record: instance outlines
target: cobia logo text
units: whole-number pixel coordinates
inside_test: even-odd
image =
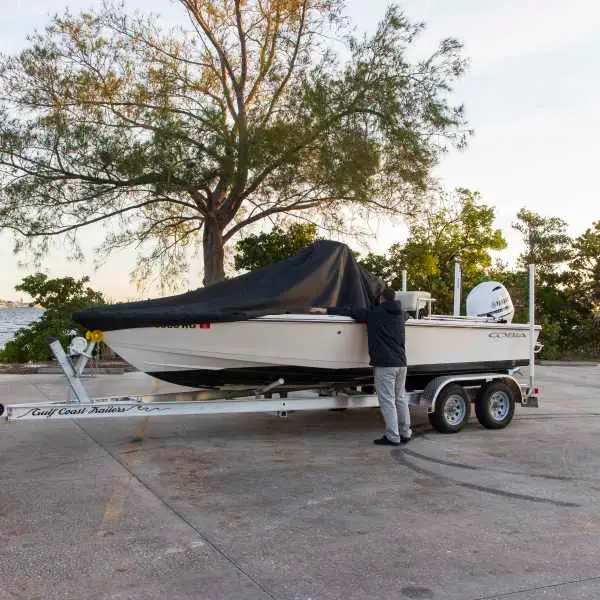
[[[519,338],[527,338],[526,333],[522,332],[492,332],[487,335],[493,339]]]

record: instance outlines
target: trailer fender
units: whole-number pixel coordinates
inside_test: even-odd
[[[517,401],[522,401],[522,389],[519,383],[512,375],[501,373],[485,373],[487,374],[457,375],[452,375],[440,376],[433,379],[428,383],[423,391],[420,404],[425,405],[429,413],[435,412],[437,399],[442,390],[449,384],[454,383],[467,387],[480,387],[492,381],[500,380],[509,385],[514,392]]]

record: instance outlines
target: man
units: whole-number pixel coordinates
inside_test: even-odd
[[[409,408],[405,392],[405,385],[407,368],[405,348],[405,337],[404,314],[400,303],[395,300],[395,292],[387,286],[382,292],[383,300],[380,304],[366,309],[338,308],[311,308],[312,313],[349,316],[359,322],[366,323],[367,328],[370,363],[374,368],[375,387],[386,429],[382,437],[374,440],[374,444],[395,446],[409,442],[412,436]]]

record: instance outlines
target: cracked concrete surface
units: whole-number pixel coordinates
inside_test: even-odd
[[[287,419],[261,414],[110,420],[0,423],[0,599],[260,599],[301,600],[342,599],[527,600],[600,597],[600,515],[597,499],[600,489],[600,368],[546,366],[538,368],[542,407],[517,409],[515,420],[504,431],[486,431],[474,421],[456,436],[432,432],[421,414],[414,412],[418,434],[408,446],[396,449],[374,446],[371,441],[382,432],[378,409],[292,413]],[[0,403],[65,399],[63,378],[52,375],[0,376]],[[86,384],[92,395],[169,391],[141,373],[91,377]]]

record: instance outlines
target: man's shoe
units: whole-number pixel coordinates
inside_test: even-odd
[[[396,442],[392,441],[385,436],[382,437],[375,440],[374,439],[374,444],[379,445],[383,445],[396,446],[400,445],[400,442]]]
[[[402,444],[406,444],[410,442],[412,438],[413,437],[402,437],[401,435],[400,439],[400,443]]]

